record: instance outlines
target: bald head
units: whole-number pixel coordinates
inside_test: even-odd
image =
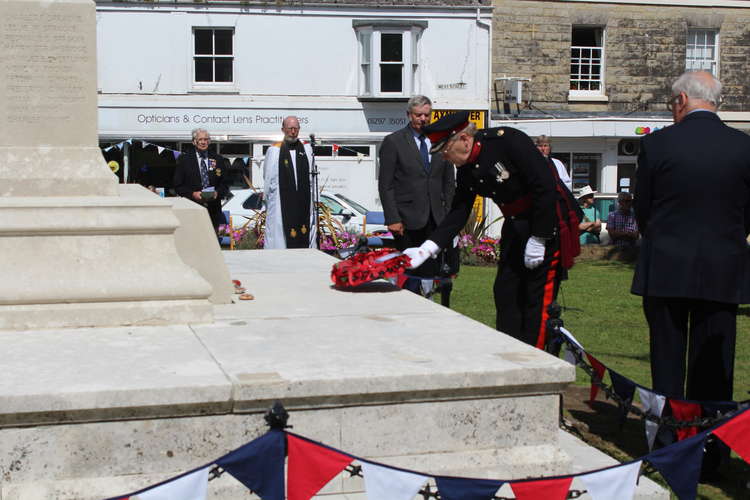
[[[284,134],[284,141],[288,143],[293,143],[297,141],[298,136],[300,128],[298,118],[294,116],[288,116],[283,120],[281,129]]]

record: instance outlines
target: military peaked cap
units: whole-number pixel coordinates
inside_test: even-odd
[[[432,145],[430,151],[432,153],[439,152],[445,145],[450,138],[468,126],[469,122],[469,111],[459,111],[445,116],[433,123],[423,127],[422,132],[429,137]]]

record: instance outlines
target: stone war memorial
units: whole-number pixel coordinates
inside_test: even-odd
[[[122,496],[207,464],[267,432],[264,414],[277,400],[283,402],[296,433],[368,459],[428,473],[504,479],[559,475],[608,466],[617,463],[558,429],[560,394],[575,377],[573,366],[445,308],[380,281],[350,292],[332,288],[328,274],[335,259],[312,249],[220,252],[204,209],[184,200],[164,200],[137,185],[118,185],[97,148],[95,8],[92,0],[2,0],[0,22],[0,96],[6,113],[0,123],[0,313],[0,500],[60,499],[83,500]],[[363,480],[341,472],[318,493],[325,499],[365,499]],[[208,482],[208,499],[254,498],[228,473]],[[255,301],[232,302],[229,276],[240,280],[257,296]],[[635,498],[668,499],[668,493],[641,477]]]

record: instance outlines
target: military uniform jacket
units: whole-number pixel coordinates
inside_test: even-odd
[[[470,214],[477,194],[491,199],[502,209],[506,207],[506,217],[520,206],[527,207],[514,217],[528,218],[531,235],[546,238],[554,237],[556,225],[556,181],[546,161],[528,136],[519,130],[507,127],[479,130],[475,136],[475,147],[482,147],[474,161],[458,168],[456,192],[450,212],[429,238],[443,248],[447,247],[453,238],[464,226]]]
[[[681,122],[642,137],[636,174],[635,215],[643,237],[631,291],[638,295],[671,298],[686,298],[738,304],[750,302],[750,255],[745,238],[750,230],[750,137],[724,124],[716,114],[705,111],[697,111],[687,115]]]

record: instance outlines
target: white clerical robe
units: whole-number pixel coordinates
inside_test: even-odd
[[[282,218],[278,168],[280,151],[280,142],[268,148],[266,153],[263,167],[264,177],[264,197],[266,205],[266,215],[264,249],[286,249],[286,243]],[[317,248],[316,241],[316,229],[314,221],[314,213],[312,207],[315,197],[311,191],[310,222],[310,248]],[[303,145],[311,172],[313,168],[313,156],[311,146],[307,143]],[[293,165],[293,171],[296,178],[296,154],[290,154]],[[310,180],[311,190],[315,188]]]

